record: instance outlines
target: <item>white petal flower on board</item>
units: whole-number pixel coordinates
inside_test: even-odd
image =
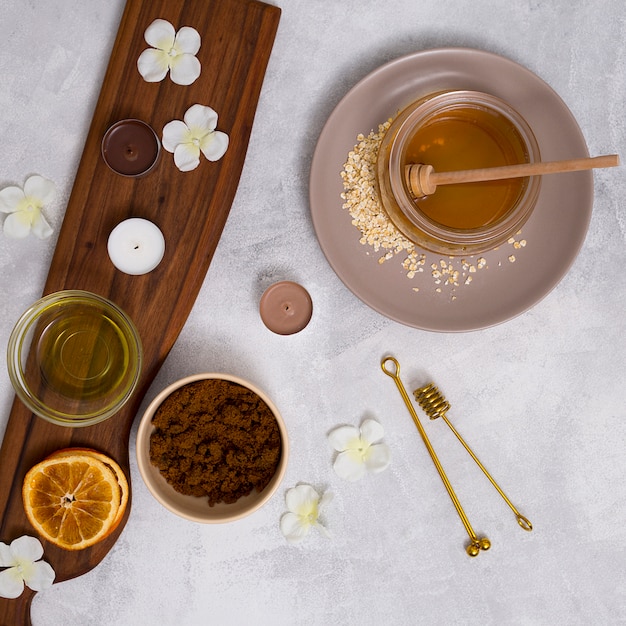
[[[385,444],[380,442],[384,435],[384,429],[378,422],[372,419],[366,419],[360,428],[348,425],[337,427],[329,433],[328,438],[334,449],[339,452],[333,466],[336,473],[341,477],[352,482],[359,480],[368,472],[377,473],[387,468],[390,462],[391,455],[389,447]]]
[[[331,534],[319,520],[320,508],[332,500],[332,494],[327,492],[320,496],[312,486],[305,484],[301,484],[287,491],[286,496],[286,503],[288,510],[281,518],[280,523],[281,531],[289,543],[298,543],[306,537],[313,526],[317,528],[329,538]]]
[[[16,186],[10,186],[0,190],[0,212],[8,214],[5,219],[3,229],[5,234],[9,237],[18,239],[27,237],[31,232],[40,239],[44,239],[50,236],[53,231],[41,212],[42,207],[54,198],[56,189],[53,182],[38,175],[27,178],[23,189]]]
[[[146,82],[161,82],[169,72],[171,80],[175,83],[181,85],[191,85],[201,74],[201,63],[195,56],[201,47],[201,39],[199,33],[193,28],[186,26],[176,32],[174,26],[168,21],[161,19],[156,19],[149,25],[144,34],[144,40],[152,47],[143,51],[137,61],[137,69]]]
[[[42,591],[52,586],[55,576],[54,570],[47,562],[40,560],[43,555],[43,548],[41,542],[37,539],[26,535],[16,539],[9,545],[0,542],[0,568],[7,568],[0,571],[0,597],[12,599],[19,597],[24,592],[24,584],[34,591]]]
[[[174,154],[174,161],[179,170],[184,172],[193,170],[199,166],[201,152],[210,161],[218,161],[225,153],[229,144],[229,137],[226,133],[216,130],[218,118],[218,114],[210,107],[199,104],[193,104],[186,112],[182,121],[174,120],[166,124],[163,129],[162,144],[165,150]]]

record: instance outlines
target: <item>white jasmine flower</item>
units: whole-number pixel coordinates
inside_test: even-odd
[[[190,85],[198,78],[201,72],[201,64],[195,56],[200,49],[201,41],[200,35],[195,29],[185,26],[176,32],[173,25],[168,21],[156,18],[144,32],[144,40],[152,47],[143,51],[136,62],[140,75],[148,82],[159,82],[163,80],[169,71],[171,80],[175,83],[181,85]]]
[[[371,419],[366,419],[359,429],[353,426],[340,426],[329,433],[328,438],[333,448],[339,452],[333,466],[339,476],[349,481],[356,481],[363,477],[367,471],[378,473],[387,468],[390,462],[390,449],[385,443],[377,443],[384,437],[384,429],[379,423]]]
[[[289,543],[298,543],[304,539],[313,525],[329,538],[330,534],[319,520],[319,508],[332,500],[332,493],[326,493],[321,497],[311,485],[302,484],[290,489],[286,494],[286,504],[289,511],[282,516],[280,522],[281,531]]]
[[[24,583],[31,589],[35,591],[42,591],[52,586],[56,574],[53,569],[47,562],[40,560],[43,555],[43,547],[38,539],[26,535],[16,539],[9,545],[0,542],[0,568],[8,568],[0,571],[0,597],[12,599],[20,596],[24,589]]]
[[[9,214],[4,221],[4,233],[8,236],[14,238],[25,238],[31,232],[40,239],[44,239],[50,236],[53,231],[41,212],[42,207],[52,199],[55,193],[55,186],[53,182],[40,176],[36,175],[28,178],[25,183],[23,190],[16,186],[10,186],[0,190],[0,212]]]
[[[200,151],[210,161],[218,161],[225,153],[229,144],[229,138],[227,134],[216,130],[218,118],[218,114],[210,107],[194,103],[187,111],[184,116],[184,121],[176,120],[169,122],[163,129],[162,144],[165,150],[174,154],[174,160],[177,167],[183,172],[195,169],[200,164]]]

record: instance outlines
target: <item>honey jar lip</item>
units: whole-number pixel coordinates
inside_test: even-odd
[[[541,185],[541,177],[530,177],[509,209],[504,208],[497,220],[476,227],[458,228],[438,222],[422,211],[407,187],[403,170],[406,147],[419,125],[442,111],[472,107],[493,112],[506,120],[519,137],[519,143],[527,162],[540,161],[540,153],[537,140],[530,126],[514,107],[502,99],[484,92],[467,90],[448,90],[435,92],[417,99],[400,111],[391,124],[382,141],[377,162],[377,180],[381,203],[390,220],[399,231],[412,242],[424,249],[453,256],[487,252],[504,243],[519,230],[530,216],[538,198]]]

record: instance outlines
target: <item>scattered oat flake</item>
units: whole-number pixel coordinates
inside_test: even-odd
[[[418,268],[410,267],[412,263],[418,264],[424,261],[426,256],[416,251],[414,244],[401,234],[389,219],[378,198],[376,183],[376,161],[380,144],[391,123],[391,119],[378,126],[378,131],[371,131],[369,135],[357,134],[357,143],[349,153],[341,175],[344,190],[341,196],[344,201],[343,207],[349,211],[353,225],[357,227],[361,233],[360,244],[370,246],[377,252],[382,251],[383,255],[377,260],[381,264],[399,254],[407,254],[403,266],[407,273],[413,272]]]

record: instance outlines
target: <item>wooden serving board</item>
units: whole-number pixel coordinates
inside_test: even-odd
[[[260,91],[280,18],[280,9],[254,0],[128,0],[110,59],[45,286],[44,294],[66,289],[84,289],[114,300],[134,320],[143,341],[144,367],[137,390],[124,408],[109,420],[83,429],[55,426],[30,413],[18,399],[14,401],[0,452],[0,541],[7,543],[24,534],[36,535],[25,516],[21,496],[23,477],[30,467],[58,448],[83,445],[100,450],[118,461],[130,479],[128,448],[131,425],[147,390],[182,329],[203,282],[229,212],[239,182]],[[224,158],[212,163],[202,157],[198,168],[185,174],[176,168],[171,154],[163,150],[156,167],[143,178],[126,178],[111,172],[101,157],[101,142],[106,129],[119,119],[138,118],[150,124],[160,136],[166,122],[182,118],[187,109],[195,103],[211,106],[219,114],[218,129],[229,134],[230,143]],[[175,85],[168,76],[160,83],[145,83],[135,64],[141,52],[148,47],[143,36],[148,25],[157,17],[170,21],[176,29],[189,25],[199,31],[202,41],[198,57],[203,71],[191,86]],[[108,234],[119,222],[131,217],[144,217],[159,226],[166,240],[165,256],[158,267],[149,274],[132,277],[115,269],[107,255]],[[114,544],[128,518],[129,506],[124,519],[115,533],[95,546],[76,552],[68,552],[44,542],[45,558],[56,571],[56,583],[78,576],[97,566]],[[13,600],[0,599],[0,625],[30,624],[30,604],[34,595],[27,587],[20,598]]]

